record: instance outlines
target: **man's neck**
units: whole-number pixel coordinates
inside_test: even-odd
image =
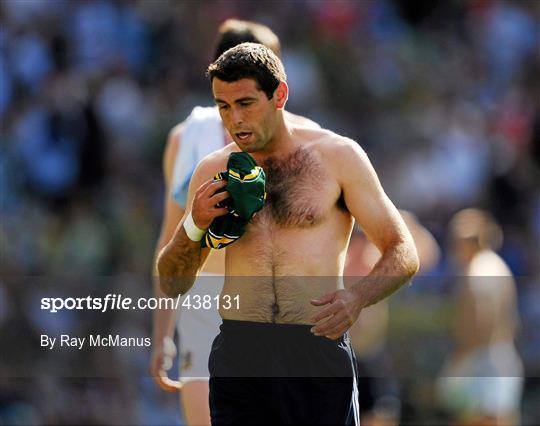
[[[293,124],[285,117],[284,110],[280,110],[277,120],[278,120],[275,133],[264,149],[251,154],[257,162],[261,161],[269,157],[278,157],[289,153],[295,149],[293,135]]]

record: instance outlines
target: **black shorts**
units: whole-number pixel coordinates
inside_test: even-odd
[[[278,324],[225,320],[220,327],[220,333],[213,342],[209,360],[210,382],[210,411],[213,425],[263,424],[303,424],[358,425],[358,409],[354,354],[347,336],[335,341],[322,337],[314,336],[310,331],[311,325]]]

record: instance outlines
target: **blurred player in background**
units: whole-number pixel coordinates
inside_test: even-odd
[[[210,418],[208,400],[208,358],[212,341],[218,333],[221,319],[215,309],[183,310],[178,321],[178,330],[180,345],[180,382],[171,380],[166,373],[171,367],[177,350],[173,340],[176,314],[174,310],[154,310],[153,331],[153,350],[150,369],[160,387],[168,391],[176,391],[181,389],[180,396],[186,423],[190,425],[199,425],[210,424]],[[161,231],[156,249],[156,258],[161,249],[168,243],[184,213],[189,183],[193,172],[200,160],[208,154],[221,148],[233,140],[223,126],[217,107],[195,107],[187,119],[173,128],[170,133],[165,150],[163,163],[166,192],[164,214]],[[266,26],[253,22],[228,19],[219,28],[214,57],[214,61],[225,51],[243,42],[253,42],[265,45],[279,56],[280,52],[280,43],[278,37]],[[202,280],[198,284],[198,294],[220,294],[223,283],[225,249],[212,251],[200,275],[213,276],[217,278]],[[309,127],[319,127],[317,124],[305,118],[286,112],[287,116],[297,124]],[[160,289],[156,279],[154,281],[154,293],[156,297],[166,297]],[[154,276],[158,275],[154,269]]]
[[[510,269],[494,251],[502,244],[502,232],[489,213],[476,209],[466,209],[456,214],[450,222],[451,249],[456,265],[458,280],[454,332],[454,349],[447,361],[438,385],[441,402],[458,425],[519,425],[519,408],[523,384],[523,366],[513,343],[519,321],[516,296],[516,285]]]
[[[396,379],[392,377],[392,363],[386,351],[386,341],[389,316],[389,307],[387,301],[382,301],[377,304],[369,307],[362,311],[358,320],[349,330],[351,340],[356,354],[358,370],[358,382],[360,417],[362,426],[393,426],[399,424],[400,410],[401,404],[399,398],[399,384]],[[345,282],[351,281],[351,277],[366,276],[380,258],[380,253],[355,224],[348,249],[345,270]],[[424,227],[418,221],[412,213],[401,210],[401,214],[414,239],[420,263],[419,275],[425,274],[438,264],[440,257],[440,249],[432,234]]]

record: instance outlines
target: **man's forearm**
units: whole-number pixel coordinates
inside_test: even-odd
[[[159,282],[161,290],[168,296],[173,297],[184,294],[191,288],[194,282],[198,271],[201,258],[201,247],[199,242],[191,241],[187,236],[183,226],[179,225],[173,237],[160,253],[158,257],[157,266],[159,277]]]
[[[154,342],[162,342],[165,337],[171,337],[173,334],[176,317],[176,309],[164,308],[154,309],[153,318],[154,316],[152,334]],[[160,283],[159,277],[154,277],[154,294],[157,299],[168,297],[160,288],[159,281]]]
[[[176,318],[176,309],[164,308],[155,309],[153,313],[153,324],[152,337],[154,342],[160,345],[165,337],[172,337],[174,330],[174,326]],[[160,285],[157,268],[157,262],[158,256],[165,244],[161,239],[159,240],[154,259],[152,276],[153,280],[153,292],[155,298],[160,299],[168,296],[161,290]]]
[[[368,276],[364,277],[351,288],[359,297],[365,307],[375,304],[389,296],[400,288],[403,284],[407,283],[414,274],[418,271],[419,263],[415,246],[411,243],[403,242],[385,251],[380,259],[370,272]]]

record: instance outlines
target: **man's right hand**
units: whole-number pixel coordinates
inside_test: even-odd
[[[169,392],[175,392],[181,390],[182,386],[180,382],[169,378],[167,372],[172,367],[174,358],[177,352],[174,342],[170,337],[165,337],[161,343],[156,342],[155,347],[152,353],[150,371],[152,376],[160,388]]]
[[[205,230],[209,228],[215,218],[221,216],[228,214],[228,209],[224,207],[216,207],[216,205],[230,196],[227,191],[217,192],[227,186],[227,181],[223,180],[216,181],[210,180],[201,185],[196,192],[193,200],[191,213],[193,221],[198,228]]]

